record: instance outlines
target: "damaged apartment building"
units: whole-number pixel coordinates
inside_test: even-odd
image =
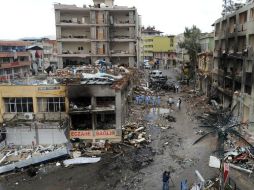
[[[199,52],[198,55],[198,88],[199,88],[201,92],[203,92],[206,96],[211,97],[213,96],[213,91],[211,90],[212,82],[212,74],[210,71],[212,70],[213,64],[213,60],[214,40],[214,34],[212,33],[206,33],[208,34],[204,34],[200,37],[199,41],[201,48],[200,54]]]
[[[10,79],[20,78],[28,75],[30,71],[31,61],[30,57],[30,53],[26,51],[26,46],[30,45],[29,44],[28,42],[18,41],[0,41],[0,82],[5,81],[12,80]]]
[[[63,68],[68,66],[89,64],[93,64],[98,60],[105,60],[105,62],[115,65],[136,66],[139,62],[139,43],[140,35],[139,16],[135,7],[130,8],[125,6],[118,6],[114,5],[114,0],[94,0],[94,5],[79,7],[72,5],[54,4],[56,25],[56,34],[58,45],[58,54],[59,68]]]
[[[68,70],[61,70],[53,76],[44,80],[37,80],[31,79],[30,81],[24,80],[17,83],[11,83],[1,84],[0,89],[0,122],[3,127],[1,128],[2,132],[1,141],[5,140],[6,144],[24,145],[41,144],[61,144],[67,142],[72,139],[80,139],[85,141],[94,142],[98,140],[107,140],[115,142],[121,141],[122,136],[121,131],[127,114],[128,106],[127,102],[131,84],[131,73],[122,73],[117,76],[104,73],[98,77],[93,73],[93,68],[80,71],[80,73],[75,75]],[[63,72],[68,72],[68,77],[63,76]]]
[[[254,3],[250,3],[232,13],[225,16],[219,19],[214,23],[215,29],[215,42],[214,55],[213,78],[213,86],[216,87],[218,94],[218,98],[223,107],[230,107],[238,103],[238,112],[242,121],[254,121],[254,80],[253,76],[254,68]]]

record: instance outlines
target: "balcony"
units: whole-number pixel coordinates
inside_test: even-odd
[[[121,20],[117,22],[114,22],[114,26],[119,27],[129,27],[133,26],[134,28],[135,24],[136,23],[130,23],[130,21],[128,20]]]
[[[69,51],[63,51],[62,54],[57,55],[60,57],[72,58],[70,57],[83,58],[90,57],[91,55],[91,53],[83,51],[79,52],[75,52],[71,51],[67,50]]]
[[[232,34],[236,32],[236,27],[237,29],[236,24],[231,24],[229,27],[229,34]]]
[[[135,53],[132,53],[128,51],[120,50],[112,50],[111,52],[111,56],[114,57],[125,57],[128,56],[126,57],[132,56],[136,56]]]
[[[91,40],[86,37],[88,36],[84,36],[85,35],[81,36],[61,36],[61,38],[57,40],[60,42],[90,42]]]
[[[16,55],[18,57],[22,56],[23,57],[29,57],[30,55],[30,53],[28,52],[15,52],[17,53],[11,52],[0,52],[0,56],[1,58],[8,57],[14,57]]]
[[[30,66],[31,64],[31,62],[29,61],[21,61],[17,62],[5,63],[1,63],[0,66],[1,69],[10,68],[19,67],[26,66]]]
[[[247,31],[247,23],[242,23],[244,24],[239,24],[237,27],[237,32],[240,33],[241,32],[242,33]]]
[[[114,37],[113,35],[112,41],[117,42],[124,42],[135,41],[135,38],[133,37],[128,36],[130,35],[115,35]]]
[[[67,27],[90,27],[91,24],[85,23],[70,23],[62,22],[58,24],[56,24],[56,26]]]

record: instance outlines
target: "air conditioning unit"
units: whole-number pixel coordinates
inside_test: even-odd
[[[25,113],[24,116],[25,119],[28,120],[33,120],[34,116],[33,117],[33,113]]]

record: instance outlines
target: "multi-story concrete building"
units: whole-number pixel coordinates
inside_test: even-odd
[[[41,43],[43,44],[41,44],[43,48],[43,57],[44,63],[52,65],[57,66],[57,60],[58,62],[57,55],[57,44],[56,40],[54,40],[44,39]]]
[[[239,9],[234,12],[219,19],[214,23],[215,29],[215,46],[214,55],[213,78],[213,84],[217,89],[220,102],[225,108],[239,103],[238,110],[239,115],[242,121],[254,121],[254,77],[253,79],[254,66],[254,2]]]
[[[161,35],[163,32],[156,30],[155,31],[155,27],[148,27],[146,28],[142,28],[141,32],[142,40],[141,53],[143,57],[143,59],[152,60],[157,59],[166,61],[173,58],[175,54],[175,36],[171,35]]]
[[[89,78],[83,78],[82,82],[78,76],[72,75],[72,82],[65,82],[68,80],[62,76],[53,78],[56,80],[65,80],[55,85],[51,77],[51,83],[49,80],[41,81],[37,80],[32,86],[30,82],[35,82],[35,80],[29,81],[19,81],[19,85],[13,83],[0,85],[0,125],[5,126],[6,134],[6,143],[20,145],[43,144],[57,144],[64,143],[71,139],[78,139],[86,141],[106,140],[120,142],[122,137],[122,125],[124,124],[128,109],[128,97],[132,83],[131,77],[134,73],[130,70],[128,74],[122,73],[121,78],[107,80],[100,76],[96,80],[96,76]],[[92,68],[85,71],[94,73]],[[61,70],[60,73],[65,71]]]
[[[71,65],[78,65],[94,63],[100,59],[105,59],[106,62],[110,62],[113,64],[122,64],[131,66],[135,66],[139,61],[139,38],[140,37],[139,16],[135,7],[130,8],[125,6],[115,6],[112,0],[94,0],[94,6],[87,7],[86,5],[79,7],[72,5],[55,4],[54,7],[55,11],[56,29],[56,34],[58,45],[58,52],[59,68],[65,67]]]
[[[146,28],[142,27],[141,32],[141,57],[142,55],[143,59],[152,60],[153,58],[153,38],[156,36],[160,36],[163,32],[156,30],[155,31],[155,27],[148,27]]]
[[[211,73],[213,65],[213,61],[214,41],[214,35],[213,33],[203,34],[199,41],[201,48],[200,54],[199,52],[198,54],[198,76],[199,82],[198,86],[201,91],[207,95],[205,96],[212,96],[211,92],[212,78],[212,73]]]
[[[26,47],[28,44],[27,42],[19,41],[0,41],[0,81],[6,81],[10,79],[19,78],[23,77],[28,75],[30,71],[31,61],[30,57],[30,53],[26,51]]]
[[[25,38],[20,40],[28,42],[30,43],[30,46],[26,49],[31,53],[32,63],[32,68],[37,70],[41,70],[41,71],[45,69],[50,65],[53,66],[53,64],[56,69],[58,65],[57,62],[58,62],[57,55],[57,44],[56,40],[51,40],[47,38]]]

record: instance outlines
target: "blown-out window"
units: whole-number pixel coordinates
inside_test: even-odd
[[[44,98],[38,98],[38,111],[41,112],[64,112],[65,110],[65,98],[63,97],[48,97]]]
[[[5,107],[5,111],[8,112],[14,113],[19,112],[33,112],[33,103],[32,98],[27,97],[23,97],[21,98],[4,98]]]

